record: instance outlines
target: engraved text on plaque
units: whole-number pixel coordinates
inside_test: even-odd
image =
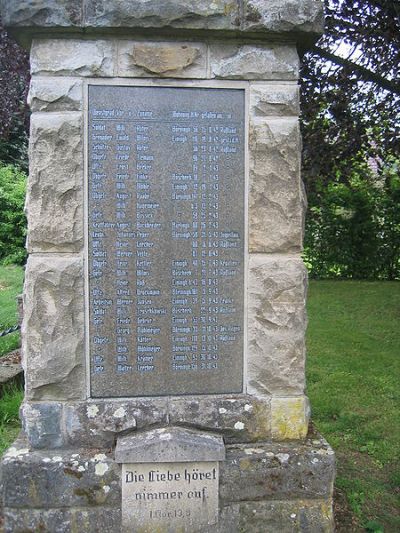
[[[243,376],[245,171],[244,166],[244,89],[89,85],[88,102],[88,211],[89,335],[92,397],[104,397],[241,392]]]

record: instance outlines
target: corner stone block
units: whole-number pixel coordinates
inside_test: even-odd
[[[30,171],[28,183],[26,206],[29,230],[27,244],[28,252],[70,252],[79,251],[83,244],[83,159],[82,136],[82,118],[80,113],[38,113],[33,113],[31,120],[30,153]]]
[[[252,83],[250,86],[250,116],[255,118],[259,117],[276,116],[298,116],[300,111],[299,94],[299,87],[294,84],[287,85],[265,84],[258,84]]]
[[[26,374],[26,399],[49,400],[82,399],[86,397],[85,384],[84,335],[83,262],[80,257],[66,256],[30,256],[27,263],[24,292],[25,296],[22,335],[23,364]]]
[[[298,122],[296,118],[268,119],[250,117],[250,175],[249,198],[249,251],[276,253],[298,252],[302,249],[303,199],[303,194],[300,177],[300,162],[301,142]]]
[[[124,77],[163,77],[186,78],[205,78],[207,75],[207,48],[205,44],[188,42],[189,43],[163,42],[140,42],[120,41],[118,49],[118,75]]]
[[[268,30],[278,32],[294,30],[315,33],[323,33],[324,22],[322,6],[320,0],[287,0],[283,2],[282,0],[254,0],[244,0],[243,24],[242,28],[247,31],[255,32]]]
[[[307,272],[301,259],[295,257],[259,255],[250,255],[249,265],[248,298],[248,393],[256,395],[283,395],[302,394],[304,390],[305,343],[304,339],[306,326],[305,297],[307,282]]]
[[[70,507],[83,508],[87,507],[100,509],[104,507],[119,507],[121,502],[120,467],[114,461],[110,454],[106,454],[94,449],[88,450],[80,449],[65,451],[31,451],[20,446],[28,443],[21,441],[16,441],[12,447],[7,450],[2,459],[2,470],[4,489],[4,507],[28,509],[40,508],[44,510],[51,508],[66,508]],[[85,529],[76,531],[103,531]],[[59,531],[56,527],[53,532]]]
[[[114,42],[109,40],[57,39],[34,39],[32,45],[30,58],[32,75],[85,76],[95,76],[109,77],[114,75]]]
[[[210,61],[211,77],[221,79],[266,80],[297,80],[299,71],[299,60],[295,46],[288,45],[272,44],[260,45],[262,44],[251,44],[236,45],[228,43],[222,44],[210,44]]]
[[[78,111],[82,109],[83,92],[81,80],[74,78],[57,78],[45,77],[37,78],[31,79],[30,89],[28,97],[28,103],[32,112],[51,111]]]
[[[81,25],[82,17],[82,11],[83,9],[82,0],[64,0],[60,2],[56,2],[53,0],[40,0],[40,2],[29,0],[18,0],[18,3],[13,0],[1,0],[0,5],[3,10],[2,12],[4,25],[21,26],[29,26],[34,20],[34,24],[38,27],[43,26],[64,27]]]
[[[304,396],[302,397],[286,397],[272,398],[271,403],[271,411],[272,423],[271,431],[273,439],[281,441],[286,440],[304,439],[307,435],[310,416],[310,410],[308,398]]]
[[[5,522],[4,529],[4,533],[20,533],[24,532],[57,533],[86,532],[84,531],[107,533],[113,533],[120,531],[121,515],[120,508],[100,507],[101,508],[75,509],[18,509],[6,508],[4,511]]]
[[[332,481],[335,465],[334,452],[324,439],[306,440],[302,442],[268,442],[255,445],[251,447],[245,445],[227,446],[226,453],[226,461],[221,464],[220,492],[221,500],[225,505],[234,502],[272,500],[279,500],[284,501],[298,499],[326,499],[332,495],[333,485]]]
[[[212,533],[231,533],[232,531],[258,533],[274,532],[285,533],[332,533],[334,526],[331,500],[301,500],[267,501],[260,501],[242,502],[238,504],[233,504],[222,508],[221,514],[232,522],[226,529],[213,530]]]
[[[270,401],[268,397],[259,398],[249,395],[241,395],[237,397],[218,397],[197,397],[171,398],[169,406],[169,420],[170,424],[185,426],[222,434],[226,443],[249,442],[265,441],[271,437],[270,416]]]
[[[62,404],[57,402],[26,402],[22,404],[20,413],[24,432],[28,440],[31,449],[49,449],[62,447],[63,443],[62,424]]]

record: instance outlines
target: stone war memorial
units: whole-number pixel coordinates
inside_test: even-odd
[[[308,432],[310,410],[305,390],[306,271],[301,259],[305,201],[300,175],[301,143],[299,128],[299,55],[316,40],[323,27],[322,3],[318,0],[2,0],[2,18],[10,33],[29,50],[32,76],[29,98],[31,111],[30,172],[26,205],[29,229],[22,332],[25,397],[21,410],[23,432],[1,459],[5,532],[91,533],[260,532],[332,532],[333,451],[321,436]]]

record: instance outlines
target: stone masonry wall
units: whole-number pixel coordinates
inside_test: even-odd
[[[30,256],[26,270],[23,334],[23,363],[26,370],[26,400],[22,411],[25,431],[32,447],[58,448],[94,440],[100,445],[109,445],[119,432],[157,423],[182,424],[222,432],[229,442],[304,438],[307,432],[309,411],[304,391],[306,272],[300,257],[305,200],[300,177],[299,97],[297,84],[299,61],[295,46],[287,43],[212,41],[151,41],[123,39],[58,38],[33,40],[31,52],[32,79],[29,97],[32,114],[30,146],[30,173],[26,206],[29,226],[28,249]],[[239,80],[248,82],[249,100],[248,277],[248,338],[245,360],[247,367],[247,395],[193,397],[188,410],[182,398],[161,398],[102,401],[88,401],[84,333],[84,149],[83,144],[84,82],[90,78],[131,82],[136,78],[207,80]]]

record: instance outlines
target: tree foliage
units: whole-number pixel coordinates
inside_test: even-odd
[[[312,191],[318,179],[330,181],[333,174],[340,174],[340,179],[345,182],[352,174],[350,160],[365,161],[367,157],[373,157],[377,162],[383,161],[389,156],[400,154],[400,83],[399,76],[400,54],[400,3],[396,0],[389,1],[365,0],[325,0],[326,18],[326,32],[304,59],[302,73],[302,116],[304,149],[303,160],[304,174],[307,190]]]
[[[29,65],[28,54],[12,39],[8,35],[6,31],[2,26],[0,20],[0,161],[17,165],[27,170],[27,144],[29,124],[29,113],[26,101],[29,83]]]
[[[400,3],[396,0],[325,0],[326,18],[326,32],[304,59],[302,71],[302,86],[303,174],[309,201],[306,242],[306,253],[313,274],[328,277],[334,275],[363,278],[381,277],[393,279],[400,276],[400,250],[396,244],[400,230],[398,215],[398,162],[400,158]]]

